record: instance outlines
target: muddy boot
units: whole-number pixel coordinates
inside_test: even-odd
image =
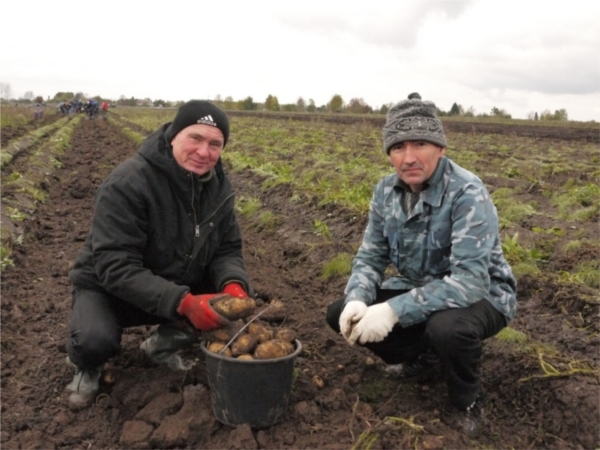
[[[185,363],[177,353],[178,351],[186,348],[199,341],[199,339],[193,331],[180,328],[174,324],[162,324],[151,335],[151,336],[140,345],[140,348],[153,362],[161,364],[167,364],[170,369],[174,371],[181,370],[188,370],[192,368],[195,362],[190,361]]]
[[[93,369],[80,369],[69,360],[71,359],[67,356],[66,361],[67,365],[76,371],[72,381],[67,385],[66,389],[71,392],[68,400],[70,407],[77,409],[87,407],[93,402],[99,389],[99,381],[101,374],[101,368]]]
[[[453,408],[450,414],[450,424],[455,426],[460,431],[470,438],[476,438],[481,432],[484,420],[484,408],[486,397],[484,393],[480,392],[475,401],[469,406],[463,409]]]

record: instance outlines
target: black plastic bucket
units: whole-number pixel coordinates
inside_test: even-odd
[[[266,428],[279,422],[286,411],[291,391],[295,360],[302,347],[299,340],[295,340],[295,351],[291,354],[281,358],[266,360],[240,360],[211,352],[206,347],[206,342],[202,343],[201,347],[206,356],[206,362],[212,402],[213,413],[219,422],[231,426],[247,424],[255,428]]]

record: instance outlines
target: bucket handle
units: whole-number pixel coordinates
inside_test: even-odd
[[[258,318],[264,313],[274,306],[272,303],[271,305],[266,308],[262,311],[249,320],[227,343],[217,354],[221,354],[225,351],[224,350],[228,348],[232,342],[236,339],[238,335],[244,331],[252,322]]]

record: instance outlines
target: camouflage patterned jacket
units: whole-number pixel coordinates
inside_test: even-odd
[[[433,312],[449,308],[465,307],[485,298],[510,320],[516,313],[516,281],[502,253],[496,209],[484,184],[479,178],[444,156],[428,183],[429,187],[421,192],[418,202],[408,216],[402,208],[402,190],[396,173],[385,177],[376,185],[370,206],[369,220],[361,246],[353,262],[352,273],[345,289],[346,301],[361,300],[368,305],[375,301],[377,288],[410,290],[406,293],[392,298],[388,302],[399,318],[399,323],[405,327],[424,321]],[[400,275],[384,280],[384,273],[390,262],[395,266]]]

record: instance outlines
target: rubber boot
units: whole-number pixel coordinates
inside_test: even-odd
[[[139,347],[153,362],[161,364],[167,364],[170,369],[174,371],[181,370],[189,370],[195,364],[192,362],[185,363],[177,353],[179,351],[189,347],[200,340],[193,331],[189,330],[183,329],[174,324],[162,324]]]

